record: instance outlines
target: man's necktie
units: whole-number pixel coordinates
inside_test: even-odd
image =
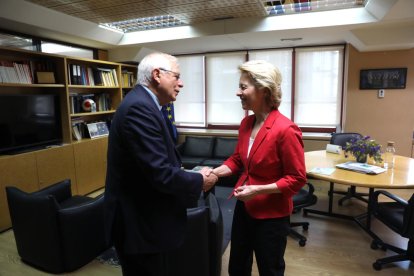
[[[174,143],[176,143],[178,134],[176,128],[175,124],[174,117],[173,103],[169,103],[165,105],[163,105],[161,110],[164,118],[169,129],[170,134],[172,139],[173,139]]]

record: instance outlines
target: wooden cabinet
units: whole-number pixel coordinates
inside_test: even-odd
[[[65,179],[71,179],[71,184],[72,194],[78,194],[77,183],[75,168],[75,164],[73,150],[73,146],[69,144],[58,147],[55,147],[35,152],[39,187],[41,189],[51,185]]]
[[[11,225],[5,188],[7,186],[14,186],[26,192],[33,192],[39,189],[38,180],[36,161],[36,157],[34,153],[26,153],[14,156],[1,156],[0,159],[0,231],[4,230],[10,227]]]
[[[75,161],[75,167],[76,171],[78,192],[83,195],[91,192],[103,187],[106,175],[106,161],[107,145],[108,141],[107,137],[93,139],[73,144],[73,148]]]

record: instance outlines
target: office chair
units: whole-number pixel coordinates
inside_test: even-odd
[[[363,138],[362,134],[357,133],[350,132],[346,133],[332,133],[330,144],[338,145],[342,147],[342,149],[345,149],[346,145],[346,143],[350,141],[353,138],[358,138],[356,139]],[[356,190],[356,186],[351,185],[347,190],[348,191],[332,191],[332,193],[344,195],[338,202],[339,205],[342,206],[344,201],[354,197],[368,204],[368,200],[364,197],[368,197],[368,193],[357,193]]]
[[[375,191],[371,202],[373,215],[384,224],[392,230],[408,240],[407,249],[405,250],[386,243],[379,239],[375,239],[371,244],[371,249],[377,249],[380,247],[383,249],[389,249],[399,254],[398,255],[377,259],[373,264],[373,268],[376,270],[381,270],[383,265],[390,263],[409,260],[414,262],[414,193],[408,201],[409,202],[387,191],[380,190]],[[393,201],[381,202],[378,200],[380,195]]]
[[[303,208],[316,204],[318,198],[314,194],[314,186],[310,183],[306,183],[307,187],[302,188],[293,198],[293,204],[294,206],[293,213],[297,213]],[[303,230],[308,230],[309,222],[290,222],[291,229],[289,234],[294,237],[298,239],[298,242],[301,247],[305,246],[307,241],[306,237],[300,234],[295,230],[292,227],[302,226]]]
[[[71,272],[85,265],[94,259],[104,251],[110,247],[105,240],[104,227],[103,195],[95,198],[85,196],[71,195],[71,180],[67,179],[34,193],[26,193],[15,187],[5,187],[18,254],[24,262],[42,270],[53,273]]]

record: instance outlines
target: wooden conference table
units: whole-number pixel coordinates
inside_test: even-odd
[[[305,158],[307,177],[310,179],[324,180],[330,182],[329,199],[328,211],[324,211],[311,209],[304,209],[304,214],[311,213],[333,217],[353,220],[374,239],[379,239],[371,230],[371,210],[370,201],[373,195],[374,189],[414,189],[414,159],[396,155],[394,168],[382,173],[375,175],[370,175],[351,171],[337,168],[332,174],[326,174],[311,172],[316,168],[335,168],[335,165],[349,161],[353,161],[352,157],[347,158],[342,154],[330,153],[322,150],[318,151],[305,152]],[[332,208],[333,202],[333,197],[334,183],[346,185],[352,185],[358,187],[364,187],[369,189],[368,203],[367,212],[357,216],[351,216],[333,212]],[[365,223],[362,222],[365,218]]]

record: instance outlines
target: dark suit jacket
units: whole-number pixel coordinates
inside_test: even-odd
[[[127,254],[164,252],[178,247],[183,242],[186,224],[186,212],[189,202],[195,202],[200,196],[203,180],[201,174],[186,172],[180,169],[181,162],[164,120],[161,112],[151,97],[142,86],[137,85],[126,96],[117,110],[111,125],[109,138],[105,195],[105,206],[107,238],[112,237],[114,242]]]
[[[239,130],[239,137],[235,152],[229,159],[224,162],[233,172],[243,171],[235,187],[245,184],[252,185],[268,184],[276,182],[281,193],[265,194],[258,195],[245,203],[246,210],[253,217],[261,219],[282,217],[291,215],[293,207],[292,196],[298,192],[306,183],[306,172],[304,158],[304,153],[302,137],[300,129],[292,122],[278,111],[273,109],[269,114],[260,130],[257,134],[250,151],[249,157],[247,157],[249,141],[255,120],[255,115],[247,116],[241,123]]]

